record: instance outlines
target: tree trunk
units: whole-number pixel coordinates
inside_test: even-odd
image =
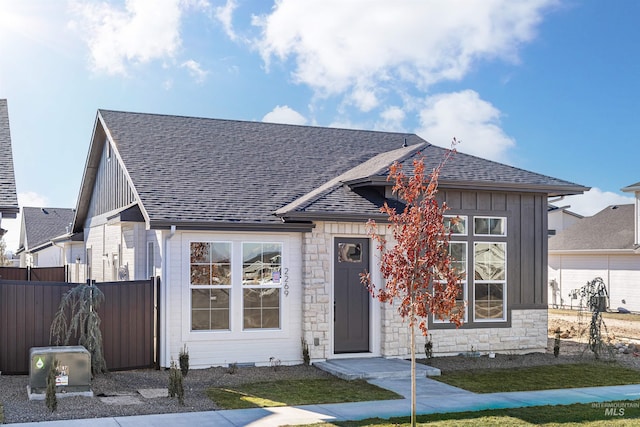
[[[414,309],[412,304],[411,316],[412,320],[410,329],[411,337],[410,341],[411,345],[411,408],[411,426],[416,427],[416,366],[415,343],[415,327],[413,319],[414,315]]]

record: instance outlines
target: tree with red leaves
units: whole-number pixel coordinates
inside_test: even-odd
[[[449,253],[450,230],[444,220],[444,213],[447,209],[446,203],[439,203],[436,198],[441,169],[456,150],[451,149],[440,164],[426,177],[423,157],[413,160],[413,175],[408,178],[402,170],[402,165],[397,162],[392,165],[387,180],[396,182],[392,190],[405,205],[404,209],[400,212],[386,204],[381,208],[381,212],[388,215],[388,228],[391,232],[393,246],[387,244],[385,237],[377,233],[376,222],[368,220],[368,232],[377,243],[381,254],[380,271],[386,282],[383,287],[374,286],[369,272],[361,273],[361,281],[375,298],[384,303],[399,302],[398,312],[403,319],[408,320],[411,338],[412,426],[415,426],[416,403],[415,332],[416,325],[427,336],[427,319],[430,314],[443,320],[448,319],[457,326],[461,325],[464,311],[456,307],[456,297],[460,291],[459,284],[461,277],[452,265]]]

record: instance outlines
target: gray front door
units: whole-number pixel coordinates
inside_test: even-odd
[[[365,238],[335,238],[334,249],[334,353],[354,353],[369,352],[369,324],[370,296],[365,286],[361,284],[359,274],[369,269],[369,240]]]

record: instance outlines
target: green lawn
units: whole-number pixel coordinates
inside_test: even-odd
[[[445,427],[514,426],[543,426],[566,427],[577,426],[600,427],[623,427],[640,425],[640,400],[623,402],[613,402],[618,407],[609,407],[608,413],[604,403],[594,404],[578,404],[562,406],[547,406],[454,413],[424,415],[416,417],[418,424],[425,426]],[[315,427],[327,427],[331,426],[350,427],[362,427],[366,426],[385,427],[397,427],[410,425],[410,417],[401,417],[388,420],[374,419],[355,421],[315,424]]]
[[[223,409],[233,409],[280,406],[289,406],[309,404],[355,402],[362,401],[399,399],[403,397],[395,393],[378,387],[361,380],[353,381],[347,381],[335,378],[336,379],[289,380],[253,383],[231,388],[208,388],[207,393],[208,397]]]
[[[461,371],[446,373],[439,377],[432,377],[436,380],[477,393],[484,393],[537,390],[634,384],[640,383],[640,371],[628,368],[610,362],[588,363],[553,365],[510,369],[492,369]]]

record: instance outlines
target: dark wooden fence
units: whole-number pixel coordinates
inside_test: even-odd
[[[36,281],[59,282],[67,282],[67,274],[65,265],[58,267],[28,267],[24,268],[16,267],[0,267],[0,280]]]
[[[117,370],[157,367],[158,344],[158,321],[159,279],[139,281],[100,283],[95,284],[105,295],[105,300],[98,310],[101,320],[101,328],[104,344],[104,351],[108,369]],[[57,282],[38,282],[0,280],[0,372],[8,374],[23,374],[29,371],[29,348],[34,347],[46,347],[50,345],[50,326],[63,295],[76,284]]]

